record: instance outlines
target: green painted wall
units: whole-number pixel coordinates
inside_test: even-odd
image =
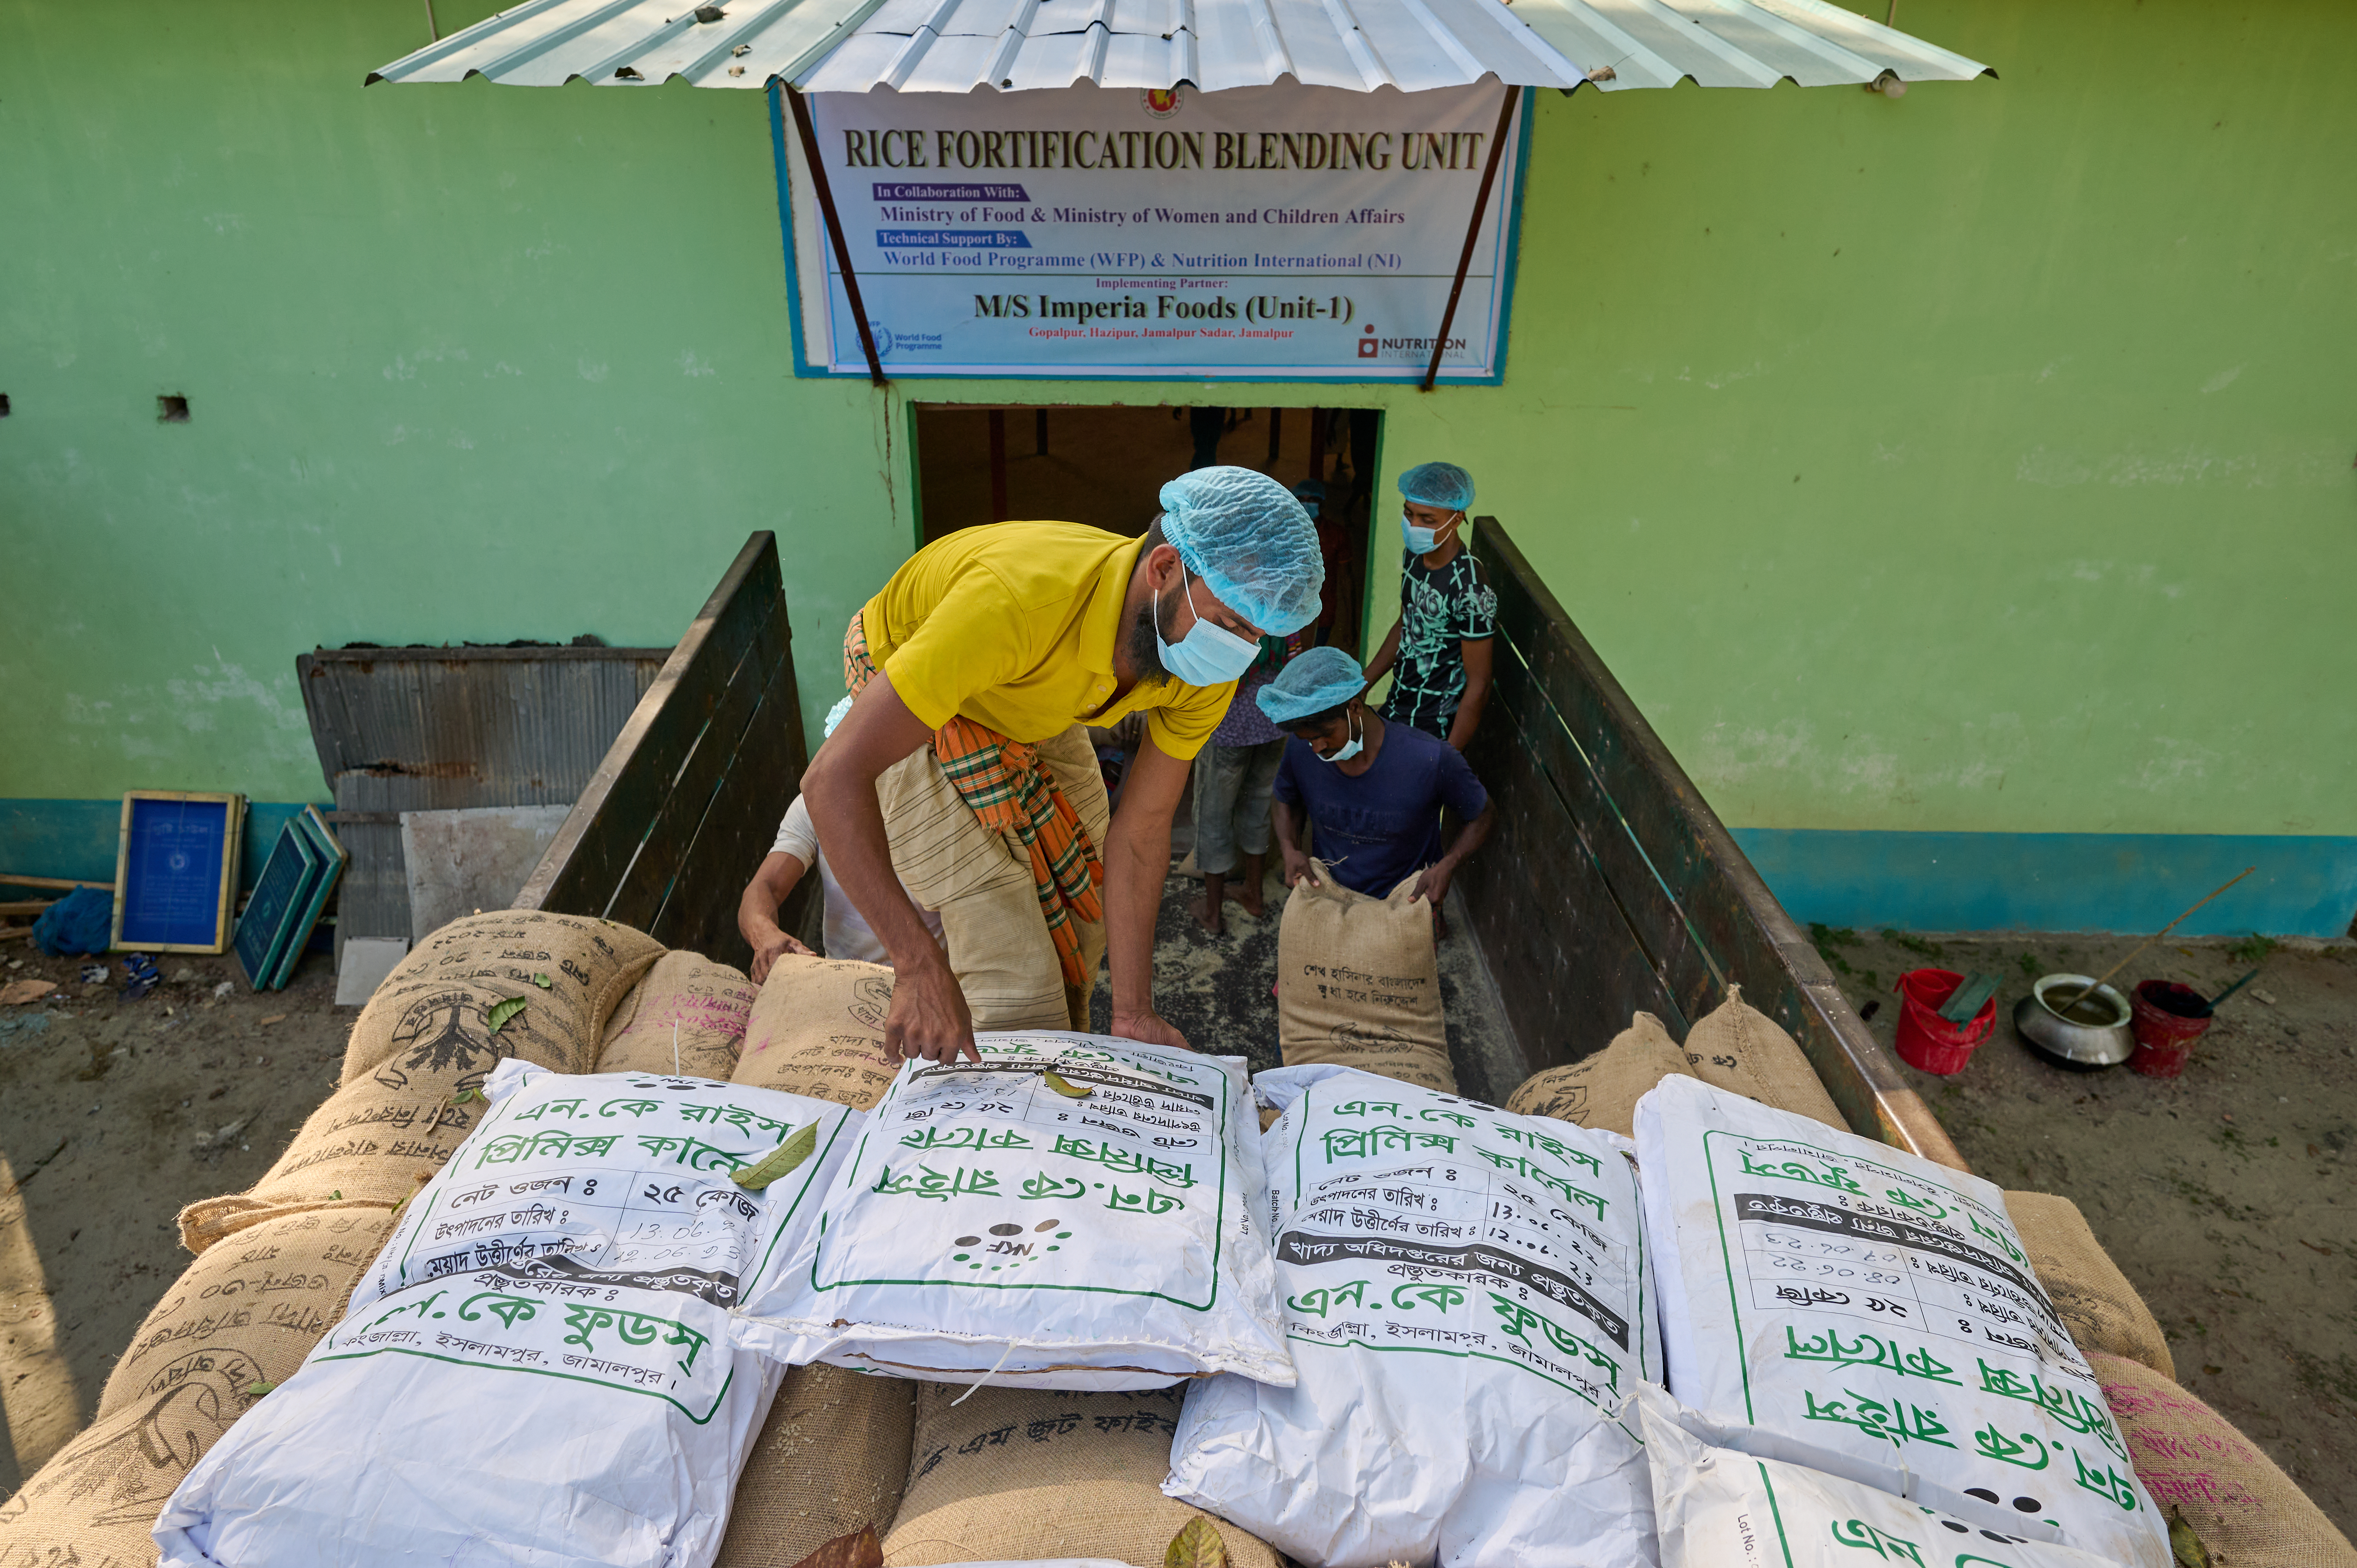
[[[2357,717],[2345,701],[2347,585],[2357,574],[2357,105],[2332,73],[2357,48],[2357,10],[2324,0],[2222,7],[2203,0],[1906,0],[1904,27],[1998,66],[2003,81],[1921,87],[1896,102],[1848,88],[1542,97],[1506,385],[1353,397],[1387,407],[1386,462],[1462,461],[1723,814],[1749,827],[2357,834]],[[891,392],[793,379],[764,105],[757,93],[359,86],[363,71],[425,41],[416,1],[113,0],[78,8],[0,0],[0,383],[16,410],[0,426],[0,796],[106,796],[132,787],[240,788],[266,800],[320,793],[290,661],[315,641],[547,638],[668,643],[750,528],[781,533],[812,715],[834,694],[843,618],[905,552],[911,532],[904,394],[989,401],[1316,403],[1316,389],[910,383]],[[161,392],[190,396],[192,424],[156,424]]]

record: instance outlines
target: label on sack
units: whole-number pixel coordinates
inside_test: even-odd
[[[1649,1232],[1656,1248],[1672,1391],[1737,1449],[1817,1467],[2032,1539],[2063,1541],[2138,1568],[2169,1568],[2167,1536],[2093,1373],[2033,1274],[1996,1187],[1973,1176],[1685,1078],[1670,1078],[1639,1102],[1636,1127]]]
[[[780,1313],[762,1317],[779,1355],[797,1364],[815,1359],[923,1378],[1082,1390],[1144,1389],[1223,1369],[1289,1383],[1292,1366],[1275,1321],[1273,1271],[1248,1209],[1260,1180],[1259,1128],[1247,1102],[1243,1061],[1101,1036],[1027,1031],[977,1036],[981,1062],[907,1062],[875,1109],[791,1270],[795,1296]]]
[[[1661,1376],[1636,1174],[1624,1140],[1329,1064],[1277,1069],[1254,1080],[1262,1099],[1285,1110],[1263,1140],[1270,1177],[1267,1217],[1298,1381],[1286,1390],[1224,1377],[1189,1390],[1166,1493],[1230,1519],[1295,1558],[1348,1568],[1394,1561],[1609,1568],[1653,1563],[1647,1474],[1641,1442],[1619,1409],[1640,1380]]]
[[[262,1568],[359,1562],[529,1561],[557,1568],[629,1562],[686,1568],[709,1562],[724,1532],[731,1488],[780,1374],[745,1345],[739,1311],[769,1304],[862,1119],[847,1108],[710,1079],[632,1074],[562,1075],[511,1058],[487,1082],[488,1111],[442,1170],[412,1199],[392,1238],[354,1291],[351,1307],[293,1376],[245,1414],[177,1490],[155,1529],[170,1568],[219,1561]],[[780,1150],[809,1153],[757,1192],[729,1179]]]
[[[1649,1455],[1663,1568],[1851,1568],[1865,1562],[1920,1568],[2111,1568],[2107,1560],[2072,1547],[2039,1541],[1944,1515],[1878,1490],[1816,1470],[1713,1446],[1679,1423],[1692,1416],[1660,1389],[1649,1386],[1640,1391],[1640,1411]]]

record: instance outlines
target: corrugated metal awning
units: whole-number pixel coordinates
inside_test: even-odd
[[[1822,0],[727,0],[694,6],[679,0],[531,0],[370,74],[369,81],[457,81],[479,75],[506,85],[652,85],[676,78],[696,86],[759,88],[779,78],[806,91],[1028,90],[1069,87],[1083,81],[1112,88],[1222,90],[1294,80],[1307,85],[1413,91],[1467,85],[1491,75],[1506,84],[1613,90],[1667,87],[1688,78],[1707,88],[1870,83],[1888,72],[1905,81],[1971,80],[1990,69]]]

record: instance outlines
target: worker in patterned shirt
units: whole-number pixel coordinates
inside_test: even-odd
[[[1432,461],[1409,469],[1397,483],[1405,499],[1401,523],[1405,546],[1401,585],[1401,615],[1366,670],[1371,683],[1390,672],[1394,680],[1381,715],[1445,740],[1461,753],[1469,746],[1478,726],[1490,688],[1497,598],[1461,539],[1475,489],[1469,473],[1455,465]]]

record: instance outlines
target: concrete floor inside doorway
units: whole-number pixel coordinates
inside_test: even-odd
[[[2254,984],[2226,1006],[2180,1079],[2071,1074],[2045,1065],[2000,1027],[1953,1079],[1911,1075],[1977,1171],[2002,1185],[2070,1195],[2161,1320],[2182,1379],[2288,1470],[2345,1531],[2357,1531],[2357,946],[2338,942],[2276,949]],[[1,1495],[87,1422],[108,1370],[151,1305],[186,1265],[171,1218],[183,1203],[252,1185],[333,1085],[353,1011],[335,1009],[326,961],[315,958],[285,993],[211,995],[233,960],[178,957],[163,964],[167,982],[144,1001],[121,1001],[118,978],[85,986],[79,959],[48,959],[17,947],[0,965],[0,978],[59,982],[50,998],[0,1009],[0,1392],[11,1444],[0,1455]],[[1165,1010],[1199,1045],[1275,1064],[1275,888],[1257,919],[1229,905],[1225,936],[1208,937],[1188,908],[1201,884],[1174,875],[1167,887],[1158,929],[1157,982]],[[2043,934],[1905,939],[1826,934],[1854,1003],[1881,1002],[1870,1028],[1888,1044],[1896,1007],[1887,987],[1899,972],[1923,964],[2003,972],[2002,1016],[2034,972],[2101,972],[2134,939]],[[1461,917],[1440,951],[1452,1044],[1466,1093],[1497,1101],[1519,1079],[1519,1061]],[[2137,961],[2132,975],[2179,978],[2212,993],[2244,969],[2219,942],[2182,942]]]

